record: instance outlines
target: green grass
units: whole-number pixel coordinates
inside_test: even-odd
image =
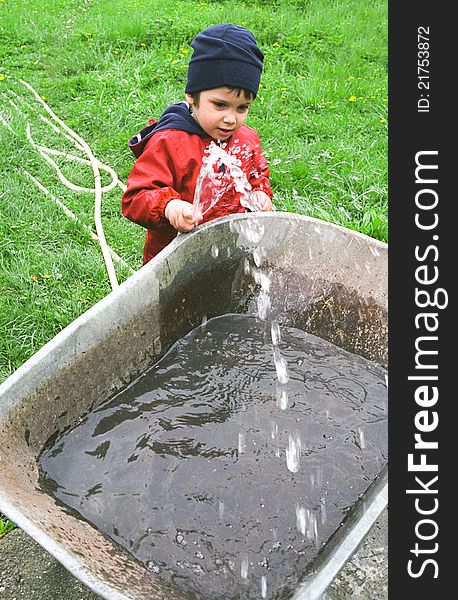
[[[0,512],[0,539],[15,528],[15,525],[2,514]]]
[[[111,290],[99,247],[80,225],[70,220],[25,174],[25,168],[76,214],[82,223],[94,230],[93,194],[73,192],[61,183],[53,170],[27,141],[26,126],[38,144],[84,156],[72,143],[39,118],[48,115],[20,80],[28,81],[66,124],[87,141],[96,157],[115,170],[124,183],[134,162],[125,142],[152,117],[157,118],[169,103],[182,100],[191,41],[201,29],[219,22],[234,22],[251,28],[266,56],[260,92],[247,121],[258,130],[272,171],[271,178],[277,209],[311,215],[361,232],[387,242],[387,0],[315,0],[277,1],[246,0],[242,2],[175,0],[22,0],[0,0],[0,161],[2,166],[0,205],[0,382],[7,377],[54,335]],[[103,223],[108,244],[134,269],[139,269],[145,231],[123,218],[120,211],[121,191],[118,187],[103,196]],[[65,175],[74,183],[88,187],[93,186],[89,167],[55,158]],[[116,267],[120,283],[129,276],[128,269]],[[0,528],[9,522],[0,518]]]

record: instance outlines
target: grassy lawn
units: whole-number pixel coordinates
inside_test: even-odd
[[[271,168],[277,210],[302,213],[345,226],[387,242],[387,4],[385,0],[272,0],[247,0],[243,2],[176,0],[47,0],[0,1],[0,160],[2,167],[0,205],[0,383],[54,335],[111,290],[99,245],[89,237],[86,227],[94,231],[94,193],[72,190],[60,181],[54,168],[37,151],[37,145],[85,158],[84,152],[59,128],[23,81],[29,83],[62,121],[86,141],[97,158],[116,172],[121,182],[125,182],[134,161],[126,141],[153,117],[157,118],[169,103],[183,99],[187,65],[191,53],[190,42],[201,29],[219,22],[233,22],[251,28],[266,57],[260,92],[247,120],[258,131]],[[115,265],[119,283],[140,267],[145,231],[123,218],[120,210],[121,188],[117,186],[103,194],[102,222],[108,244],[127,264]],[[71,183],[84,188],[93,188],[92,170],[86,164],[48,153]],[[31,175],[76,215],[76,223],[27,175]],[[103,172],[101,185],[108,185],[112,179]],[[9,523],[0,517],[0,536]]]
[[[14,524],[3,515],[0,512],[0,539],[15,528]]]

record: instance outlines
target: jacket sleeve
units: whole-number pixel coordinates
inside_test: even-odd
[[[262,152],[259,136],[256,133],[256,141],[253,152],[253,166],[250,173],[249,182],[254,192],[259,190],[265,192],[272,200],[273,194],[270,183],[270,170],[267,161]]]
[[[171,149],[167,143],[167,139],[162,136],[154,135],[147,145],[144,151],[137,159],[127,180],[127,188],[122,197],[122,212],[125,217],[146,228],[155,228],[169,224],[164,213],[166,207],[169,201],[176,198],[180,199],[180,195],[175,189],[177,182],[175,162],[176,157],[172,157]]]

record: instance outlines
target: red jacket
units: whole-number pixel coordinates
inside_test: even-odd
[[[165,208],[169,201],[177,197],[192,204],[197,180],[202,164],[202,156],[213,139],[177,129],[160,130],[149,138],[143,151],[137,159],[127,180],[127,187],[122,199],[122,211],[124,216],[147,229],[143,258],[144,264],[157,254],[176,237],[177,232],[169,223],[164,214]],[[240,167],[246,176],[254,191],[261,190],[273,198],[269,180],[270,173],[267,162],[262,153],[259,137],[256,131],[244,124],[228,141],[225,150],[230,154],[234,153],[241,162]],[[232,189],[212,208],[204,216],[203,223],[228,214],[245,212],[239,201],[240,194]]]

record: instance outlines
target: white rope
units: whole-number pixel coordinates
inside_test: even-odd
[[[69,217],[83,227],[93,240],[98,242],[99,240],[98,236],[86,225],[63,203],[56,197],[37,179],[24,168],[23,172],[30,178],[32,182],[36,184],[38,188],[51,198],[65,213]],[[124,267],[129,270],[130,274],[134,274],[136,272],[110,247],[108,247],[110,254],[113,259]]]
[[[31,85],[20,78],[20,81],[33,95],[55,122],[59,124],[79,146],[85,153],[88,158],[93,171],[94,179],[94,192],[95,196],[94,209],[94,217],[97,236],[106,266],[111,286],[114,291],[119,285],[117,279],[110,252],[105,236],[101,220],[101,211],[102,191],[99,162],[93,154],[88,144],[75,132],[62,121],[52,110]],[[49,155],[42,149],[40,153],[51,164]]]
[[[60,181],[70,189],[83,192],[91,192],[96,194],[95,215],[96,229],[99,235],[94,234],[91,229],[82,223],[70,209],[58,199],[35,178],[24,169],[27,176],[43,191],[52,198],[57,205],[71,218],[81,224],[91,237],[99,243],[110,280],[111,287],[114,289],[119,286],[111,259],[112,259],[126,267],[130,273],[136,273],[107,245],[101,222],[101,194],[112,189],[117,185],[124,191],[127,187],[120,182],[115,171],[95,158],[89,147],[82,138],[62,122],[52,110],[29,84],[21,79],[21,83],[26,86],[45,109],[64,130],[60,129],[51,121],[42,115],[38,116],[57,133],[68,139],[80,150],[84,152],[89,156],[89,160],[81,158],[71,154],[45,147],[36,143],[32,137],[29,123],[26,127],[27,140],[42,158],[55,169]],[[57,164],[50,155],[60,156],[73,161],[92,166],[94,174],[95,188],[88,188],[75,185],[65,177]],[[7,90],[15,99],[27,107],[29,111],[34,111],[34,107],[22,97],[12,90]],[[99,169],[103,170],[111,176],[111,183],[102,187],[100,183],[100,173]],[[10,105],[20,112],[20,108],[13,100],[2,93],[2,97],[6,98]],[[4,117],[0,114],[0,122],[12,132],[15,132]]]
[[[5,117],[1,114],[0,115],[0,121],[9,131],[14,132],[14,131]]]
[[[44,159],[55,168],[60,180],[69,188],[78,191],[91,192],[95,192],[95,188],[86,188],[74,185],[63,175],[58,166],[49,155],[62,156],[70,160],[74,160],[84,164],[91,165],[90,161],[76,156],[36,144],[31,136],[29,123],[26,127],[27,138],[31,144]],[[87,226],[60,200],[49,191],[43,184],[24,168],[22,170],[32,182],[55,202],[58,207],[60,207],[67,216],[79,224],[90,236],[95,241],[99,242],[98,236]],[[101,188],[103,192],[113,189],[117,184],[122,190],[126,188],[119,180],[115,171],[108,166],[98,161],[100,168],[104,170],[111,176],[112,180],[110,184]],[[79,150],[84,150],[83,146],[75,139],[60,129],[51,121],[42,115],[38,116],[57,133],[65,137],[73,143]],[[131,275],[136,271],[130,267],[109,245],[108,250],[113,260],[127,269]],[[13,91],[6,90],[11,94],[31,111],[34,110],[33,106]],[[12,134],[17,135],[5,117],[0,113],[0,123],[4,125]],[[19,107],[5,93],[1,93],[0,95],[8,101],[17,111],[21,112]]]
[[[95,192],[95,188],[89,188],[77,186],[69,181],[64,175],[56,163],[51,159],[49,155],[61,156],[69,160],[78,162],[82,164],[91,165],[91,161],[79,157],[72,154],[49,148],[36,144],[31,135],[29,123],[26,127],[27,136],[31,144],[55,170],[61,182],[72,190],[84,192]],[[106,186],[102,187],[102,192],[110,191],[117,185],[123,192],[127,189],[125,184],[120,181],[115,171],[107,165],[96,159],[100,168],[109,174],[111,178],[111,183]],[[84,152],[84,147],[74,138],[58,127],[50,120],[41,114],[38,117],[55,132],[70,141],[80,150]],[[28,110],[34,112],[34,107],[22,97],[13,90],[7,90],[10,95],[14,96],[15,99],[26,106]],[[20,111],[19,107],[5,94],[1,94],[16,110]],[[3,123],[12,131],[7,122]],[[46,153],[46,158],[41,152]]]
[[[26,134],[30,143],[45,160],[55,169],[58,176],[62,183],[70,189],[80,192],[95,192],[95,188],[82,187],[74,184],[67,179],[63,174],[56,162],[52,159],[50,155],[59,156],[63,157],[69,160],[78,162],[82,164],[91,165],[91,161],[57,150],[45,147],[36,143],[33,139],[30,130],[30,125],[27,123],[26,130]],[[101,188],[101,192],[106,192],[111,190],[119,184],[118,178],[114,170],[97,160],[99,168],[105,171],[110,175],[112,179],[111,183]]]

